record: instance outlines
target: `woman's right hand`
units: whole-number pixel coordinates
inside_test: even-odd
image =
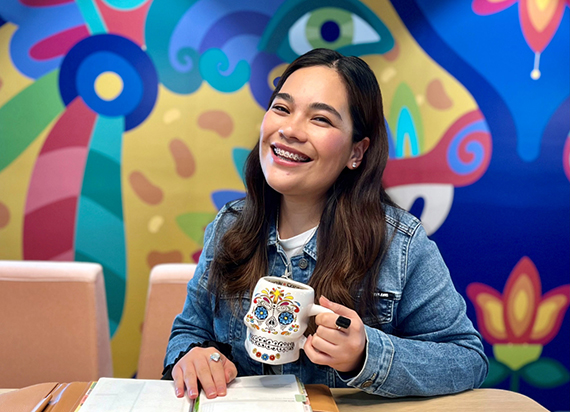
[[[206,348],[194,347],[183,357],[176,363],[172,371],[172,376],[174,380],[175,390],[176,396],[180,398],[184,395],[184,391],[186,390],[190,399],[196,399],[199,393],[198,386],[199,382],[207,398],[211,399],[220,396],[225,396],[227,384],[237,377],[237,370],[235,364],[226,358],[223,354],[219,354],[220,358],[218,362],[213,361],[210,356],[215,353],[219,353],[215,348],[211,347]]]

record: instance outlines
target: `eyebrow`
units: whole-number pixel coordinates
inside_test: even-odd
[[[325,103],[319,102],[315,102],[310,104],[309,108],[316,110],[323,110],[328,112],[336,116],[342,121],[342,117],[338,111],[333,107]],[[294,99],[290,94],[286,93],[278,93],[275,97],[275,99],[279,98],[288,102],[294,103]]]

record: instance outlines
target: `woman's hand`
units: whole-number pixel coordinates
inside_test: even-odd
[[[322,295],[319,300],[321,306],[331,309],[335,313],[322,313],[317,315],[315,319],[317,326],[316,332],[308,337],[304,347],[305,354],[313,363],[330,366],[340,372],[346,372],[359,371],[362,367],[365,359],[366,337],[363,321],[355,311],[344,306],[330,301]],[[350,326],[346,329],[342,328],[338,329],[336,324],[339,314],[351,320]]]
[[[210,399],[226,395],[226,386],[230,382],[237,376],[237,370],[234,364],[214,348],[207,348],[195,347],[177,362],[172,371],[172,376],[174,380],[176,397],[182,397],[186,388],[189,398],[193,399],[197,398],[199,393],[198,386],[198,381],[206,395],[206,397]],[[213,353],[218,353],[220,357],[219,361],[215,361],[210,358]]]

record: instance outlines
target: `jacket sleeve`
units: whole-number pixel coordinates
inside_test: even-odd
[[[180,353],[187,351],[190,344],[216,340],[214,334],[212,304],[210,294],[206,288],[208,270],[213,255],[215,231],[216,224],[221,214],[211,223],[207,227],[205,231],[204,246],[197,266],[193,278],[188,282],[186,299],[182,312],[174,319],[164,361],[164,366],[171,365],[176,360]]]
[[[411,396],[430,396],[460,392],[480,386],[487,375],[488,361],[484,353],[480,336],[467,316],[465,301],[455,289],[448,270],[435,243],[428,239],[423,226],[419,225],[408,241],[405,253],[405,281],[401,298],[394,316],[395,334],[389,334],[365,325],[367,343],[365,363],[358,375],[345,381],[350,386],[359,388],[369,393],[390,397]]]

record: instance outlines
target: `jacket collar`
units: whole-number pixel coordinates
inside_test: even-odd
[[[307,243],[304,247],[303,252],[313,258],[316,262],[317,258],[317,241],[318,227],[311,239]],[[268,246],[277,246],[278,242],[277,241],[277,233],[275,217],[274,219],[272,216],[269,227]]]

